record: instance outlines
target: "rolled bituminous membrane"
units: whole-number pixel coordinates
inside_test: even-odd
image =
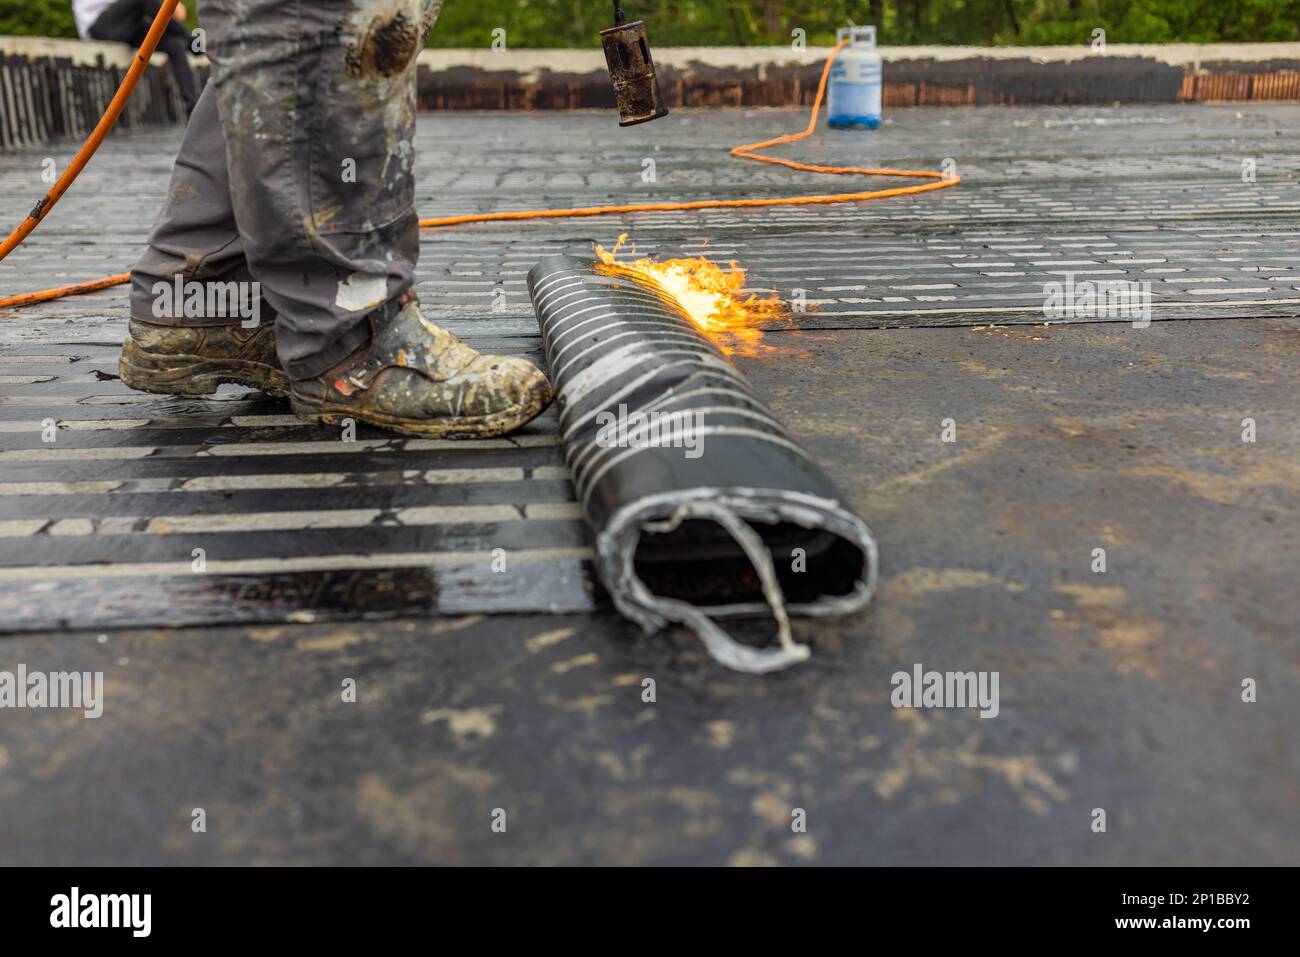
[[[649,631],[674,621],[694,629],[715,659],[737,670],[759,673],[786,667],[808,657],[809,649],[791,638],[787,615],[840,616],[864,607],[874,590],[878,562],[875,542],[866,524],[844,505],[834,485],[668,292],[648,277],[586,259],[558,255],[541,260],[528,274],[529,291],[537,314],[560,415],[561,440],[579,500],[594,534],[596,571],[619,611]],[[778,622],[778,646],[759,648],[733,640],[715,620],[766,613],[770,607]]]

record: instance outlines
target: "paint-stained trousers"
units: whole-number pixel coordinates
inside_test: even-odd
[[[201,12],[213,74],[193,113],[176,161],[165,204],[132,275],[132,317],[148,321],[206,325],[239,320],[221,317],[157,318],[155,286],[181,275],[185,281],[258,282],[263,301],[262,318],[273,312],[280,360],[290,378],[311,378],[331,368],[369,342],[371,312],[389,309],[412,285],[420,245],[414,198],[415,69],[418,56],[443,0],[203,0]]]

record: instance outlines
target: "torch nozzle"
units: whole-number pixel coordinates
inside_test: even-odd
[[[646,37],[645,25],[641,20],[626,24],[621,0],[614,0],[616,25],[601,31],[600,36],[612,81],[621,127],[648,121],[666,115],[668,111],[663,104],[653,61]]]

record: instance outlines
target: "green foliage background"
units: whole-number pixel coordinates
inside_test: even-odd
[[[70,3],[53,0],[0,0],[0,35],[15,35],[76,36],[75,27]]]
[[[1105,29],[1109,43],[1300,41],[1300,0],[623,0],[630,19],[645,19],[652,42],[658,46],[763,45],[789,42],[792,29],[803,28],[811,45],[830,43],[837,27],[851,23],[878,24],[881,43],[891,45],[930,44],[1012,45],[1021,44],[1086,44],[1096,26]],[[440,47],[489,47],[495,27],[505,28],[509,47],[590,47],[598,30],[613,24],[610,0],[448,0],[429,44]],[[69,0],[0,0],[0,34],[76,36]],[[197,2],[190,0],[191,20]]]

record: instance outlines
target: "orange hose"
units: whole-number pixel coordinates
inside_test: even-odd
[[[31,305],[73,295],[92,292],[124,283],[130,280],[130,273],[123,273],[83,282],[29,293],[15,295],[0,300],[0,308]]]
[[[802,171],[842,175],[874,175],[916,177],[934,180],[926,183],[860,192],[790,196],[771,198],[625,204],[559,209],[512,211],[458,215],[423,219],[418,222],[421,227],[433,228],[480,222],[579,217],[648,211],[674,211],[713,208],[744,208],[853,202],[916,194],[956,186],[960,177],[929,170],[821,166],[756,154],[757,150],[805,139],[815,132],[831,66],[837,54],[849,42],[843,39],[832,49],[823,67],[807,127],[802,131],[734,147],[729,153],[734,157],[779,165]],[[85,283],[0,299],[0,308],[26,305],[115,285],[129,280],[129,273]],[[50,193],[61,195],[98,145],[103,136],[116,118],[106,113],[95,133],[78,154],[79,165],[73,164]],[[0,258],[27,235],[48,209],[39,206],[33,214],[36,218],[20,236],[16,230],[0,249]],[[128,75],[109,109],[119,112],[139,76]],[[156,20],[136,60],[151,52],[161,31]],[[175,5],[176,0],[167,0],[159,16]]]
[[[873,168],[818,166],[775,157],[757,155],[754,151],[776,145],[802,140],[814,134],[831,66],[837,54],[850,41],[841,39],[832,49],[823,67],[807,127],[803,131],[734,147],[729,153],[735,157],[785,166],[792,169],[830,174],[904,176],[932,179],[936,182],[862,192],[752,199],[624,204],[550,210],[518,211],[451,216],[419,220],[422,227],[440,227],[475,222],[577,217],[645,211],[670,211],[712,208],[746,208],[788,205],[805,205],[860,201],[921,193],[956,186],[960,181],[959,177],[938,172]]]
[[[96,126],[63,174],[16,229],[0,245],[0,262],[29,235],[45,217],[72,184],[90,160],[118,119],[135,87],[148,65],[151,57],[173,15],[179,0],[163,0],[161,7],[118,90]],[[8,299],[0,301],[0,306],[9,303]]]

